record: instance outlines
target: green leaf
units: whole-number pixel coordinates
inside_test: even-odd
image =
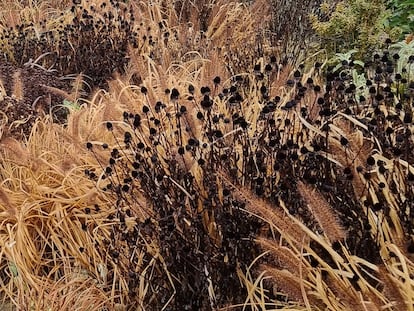
[[[18,274],[18,270],[16,266],[13,262],[9,262],[8,264],[10,272],[12,273],[13,277],[18,277],[19,273]]]
[[[64,99],[63,102],[63,106],[69,109],[75,110],[79,110],[81,108],[79,104],[75,102],[72,102],[66,99]]]

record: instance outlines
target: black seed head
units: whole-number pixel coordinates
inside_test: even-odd
[[[343,172],[345,173],[343,174],[350,175],[352,172],[350,167],[345,167]]]
[[[413,117],[412,113],[408,113],[410,112],[406,113],[405,113],[403,121],[407,124],[412,123],[413,119]]]
[[[349,142],[347,138],[343,137],[341,137],[340,140],[341,145],[345,146],[348,145]]]
[[[323,105],[325,102],[324,98],[320,97],[317,99],[317,103],[320,105]]]
[[[408,246],[407,249],[408,252],[412,254],[414,253],[414,241],[411,241]]]
[[[375,165],[376,161],[375,160],[372,156],[369,156],[367,159],[367,164],[371,166]]]
[[[141,124],[141,118],[139,114],[135,114],[134,117],[134,119],[133,124],[134,128],[138,128]]]
[[[205,164],[205,160],[201,158],[197,160],[197,163],[201,166],[203,166]]]
[[[194,94],[195,89],[193,85],[190,84],[188,87],[188,90],[190,94]]]
[[[204,119],[204,117],[203,113],[199,111],[198,113],[197,111],[197,119],[202,120]]]
[[[171,91],[170,95],[170,99],[172,100],[176,100],[178,99],[180,94],[179,95],[179,91],[175,88],[174,87]]]
[[[202,95],[206,95],[206,94],[210,93],[210,88],[207,86],[201,87],[201,91],[200,89]]]
[[[378,169],[380,173],[381,174],[383,174],[388,170],[384,167],[386,166],[380,165],[378,168]]]
[[[375,203],[373,206],[373,210],[376,211],[380,211],[383,207],[381,203],[379,202]]]
[[[204,97],[202,101],[201,102],[201,106],[205,109],[210,109],[212,107],[213,103],[214,102],[210,99],[209,95],[204,95]]]
[[[295,107],[297,103],[295,100],[290,100],[292,101],[287,102],[285,106],[286,109],[289,109]]]

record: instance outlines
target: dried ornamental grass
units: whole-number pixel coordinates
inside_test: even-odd
[[[97,164],[86,151],[83,152],[70,133],[53,124],[49,118],[37,121],[26,147],[12,139],[2,140],[2,157],[3,157],[1,214],[2,232],[2,296],[7,295],[15,305],[21,306],[34,304],[42,308],[50,308],[60,301],[65,310],[77,304],[86,305],[78,297],[89,297],[97,310],[104,306],[127,303],[121,289],[127,285],[124,276],[117,273],[118,262],[108,257],[110,244],[104,244],[111,240],[111,229],[118,220],[110,220],[109,215],[114,212],[113,208],[97,190],[91,187],[84,169]],[[137,273],[145,274],[145,266],[140,250],[135,250]],[[76,283],[81,284],[96,284],[95,290],[89,285],[76,285],[77,290],[84,293],[79,295],[69,289]],[[146,287],[140,285],[142,290],[139,299],[144,299]],[[131,216],[128,220],[133,228],[136,223],[136,219]],[[143,278],[137,284],[145,282]]]

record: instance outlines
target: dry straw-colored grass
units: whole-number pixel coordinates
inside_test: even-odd
[[[267,264],[258,268],[263,272],[256,281],[244,279],[247,287],[252,287],[249,291],[256,292],[255,296],[251,296],[245,306],[255,304],[254,310],[262,310],[261,306],[267,301],[267,295],[263,288],[263,279],[267,282],[273,282],[276,292],[280,292],[309,310],[411,310],[412,304],[413,282],[409,275],[412,268],[412,261],[402,254],[398,246],[392,245],[382,251],[385,266],[377,266],[349,253],[346,249],[346,245],[340,243],[340,250],[333,249],[322,236],[316,235],[293,216],[288,219],[299,226],[311,241],[318,243],[324,250],[330,254],[332,262],[328,262],[319,256],[311,244],[305,241],[298,247],[291,235],[292,231],[281,231],[278,222],[282,220],[276,207],[268,207],[268,213],[273,215],[266,218],[268,223],[281,235],[277,242],[263,238],[258,238],[258,242],[270,257]],[[317,268],[309,267],[309,255],[319,264]],[[328,230],[324,232],[333,234],[329,237],[333,239],[338,235]],[[390,259],[390,252],[396,252],[397,256]],[[371,285],[374,278],[378,281],[378,286]],[[258,210],[249,205],[245,206],[251,211]],[[358,290],[352,280],[357,280]],[[324,225],[324,220],[320,225]]]
[[[34,124],[32,132],[25,143],[6,137],[1,142],[1,153],[2,157],[0,215],[1,229],[2,297],[9,299],[15,306],[40,309],[82,309],[99,310],[104,306],[112,310],[128,303],[124,294],[127,290],[123,275],[117,273],[117,267],[107,255],[104,240],[111,240],[110,235],[114,220],[110,221],[107,216],[115,211],[110,200],[95,187],[84,173],[85,169],[99,171],[98,161],[106,158],[98,152],[94,156],[85,149],[85,142],[89,141],[96,147],[105,142],[115,144],[114,137],[105,131],[104,122],[110,120],[119,120],[123,110],[135,111],[141,109],[142,105],[164,97],[164,89],[177,87],[183,95],[189,82],[197,88],[209,84],[216,75],[227,80],[230,75],[223,61],[226,54],[241,42],[254,44],[254,21],[247,8],[237,3],[223,3],[213,7],[211,18],[215,31],[206,35],[209,39],[201,39],[189,45],[168,40],[155,58],[163,61],[157,63],[144,55],[131,52],[131,70],[127,71],[126,78],[118,77],[109,83],[109,92],[98,92],[77,111],[71,111],[67,125],[64,129],[47,118],[40,119]],[[32,2],[18,15],[20,8],[4,3],[8,13],[3,15],[3,24],[13,25],[33,21],[36,28],[45,17],[50,22],[57,4],[45,1],[39,4]],[[147,24],[155,28],[166,15],[175,16],[170,7],[163,8],[161,13],[160,5],[136,4],[136,9]],[[128,77],[132,77],[137,72],[150,92],[145,96],[139,93]],[[142,215],[130,221],[137,222],[142,221],[151,214],[142,198],[142,204],[136,207],[136,215]],[[228,33],[227,45],[214,50],[222,32]],[[175,62],[180,52],[188,50],[188,61],[181,63]],[[157,257],[157,246],[149,240],[146,251]],[[137,301],[144,301],[147,285],[142,283]],[[148,268],[143,265],[135,271],[144,276]],[[22,96],[21,87],[16,83],[15,96]],[[98,206],[100,210],[92,215],[85,212],[86,208],[93,210]],[[187,32],[179,31],[178,40],[182,40]],[[52,23],[41,26],[48,28],[55,27]],[[179,25],[171,25],[171,32]]]
[[[141,20],[154,29],[161,21],[171,30],[170,39],[159,38],[159,49],[150,57],[150,47],[142,46],[139,51],[131,50],[129,66],[124,76],[116,76],[109,82],[107,91],[98,91],[89,100],[79,101],[80,109],[71,111],[66,127],[55,124],[47,117],[38,120],[26,142],[4,137],[0,142],[0,297],[23,309],[48,310],[100,310],[104,307],[119,311],[133,301],[138,309],[145,309],[153,270],[169,276],[155,238],[134,255],[139,258],[135,273],[141,276],[136,297],[128,298],[126,276],[122,274],[127,268],[125,261],[116,262],[108,255],[111,250],[111,232],[119,219],[108,219],[115,211],[114,198],[99,190],[100,178],[94,184],[85,174],[85,169],[99,173],[108,156],[98,148],[105,142],[114,147],[125,126],[121,121],[123,111],[139,112],[145,104],[153,108],[157,99],[167,103],[166,111],[174,112],[175,104],[164,91],[177,87],[182,98],[189,96],[188,85],[192,84],[197,89],[210,83],[215,76],[220,76],[224,86],[235,71],[245,71],[258,61],[254,51],[259,50],[266,54],[274,51],[259,39],[266,36],[256,30],[264,27],[267,8],[265,1],[257,1],[250,12],[246,5],[228,1],[219,1],[213,4],[208,17],[209,29],[201,38],[200,10],[180,11],[170,3],[154,1],[151,5],[139,1],[131,4]],[[333,134],[328,139],[328,150],[323,156],[340,167],[351,166],[355,177],[352,186],[356,197],[378,201],[374,190],[380,181],[385,184],[384,196],[390,207],[387,215],[373,212],[360,204],[380,244],[381,264],[376,265],[349,253],[344,230],[329,200],[321,193],[302,181],[297,182],[298,192],[323,234],[317,234],[300,219],[291,215],[282,198],[276,203],[257,197],[250,188],[240,166],[236,176],[229,177],[227,172],[219,171],[217,177],[223,187],[231,187],[235,199],[246,203],[245,210],[268,224],[262,236],[256,237],[257,244],[267,253],[245,270],[238,269],[238,276],[249,292],[245,304],[225,307],[260,310],[282,307],[286,310],[328,310],[337,311],[362,310],[413,310],[414,301],[413,260],[401,247],[408,241],[397,213],[399,199],[389,191],[391,179],[400,185],[400,193],[409,192],[403,181],[403,172],[414,169],[402,160],[393,161],[374,150],[375,142],[363,136],[362,127],[356,119],[338,114],[331,127]],[[295,110],[279,110],[294,94],[282,86],[290,76],[293,68],[288,66],[277,72],[278,79],[270,78],[269,93],[272,97],[281,94],[282,98],[274,117],[292,122],[292,133],[282,133],[282,144],[294,135],[300,147],[309,145],[314,138],[323,135],[321,129],[312,122],[318,117],[317,95],[308,96],[300,100]],[[7,1],[2,4],[1,25],[15,25],[24,20],[39,22],[65,7],[53,2],[32,2],[18,15],[19,4]],[[258,90],[253,88],[246,93],[240,107],[252,125],[246,131],[248,137],[255,138],[264,130],[258,121],[261,107],[257,99]],[[368,181],[357,169],[371,154],[394,170],[387,180],[379,173]],[[132,225],[143,222],[155,213],[143,194],[137,191],[136,204],[131,206],[135,216],[127,220]],[[191,171],[202,192],[203,173],[194,163],[194,159],[175,156],[183,171]],[[221,240],[213,215],[203,212],[203,221],[209,236],[219,247]],[[186,120],[195,137],[203,139],[203,134],[193,119],[198,99],[196,97]],[[300,116],[300,106],[314,107],[308,121]],[[280,292],[294,302],[273,301],[268,297]],[[228,114],[230,110],[217,100],[214,112]],[[116,128],[112,133],[105,130],[105,121],[113,121]],[[168,148],[158,147],[159,155],[174,156]],[[265,255],[265,264],[260,264],[258,277],[252,270]],[[342,136],[348,138],[349,144],[346,148],[338,140]],[[248,81],[254,81],[254,73],[248,72],[243,75]],[[171,128],[165,131],[172,136],[171,144],[178,144]],[[237,132],[227,127],[228,141]],[[93,153],[85,149],[85,141],[93,145]],[[21,98],[21,87],[17,84],[14,94]],[[143,257],[148,254],[153,260],[144,262]],[[190,133],[184,133],[182,139],[190,139]],[[270,283],[274,293],[265,290]],[[274,177],[277,182],[281,177],[279,171]],[[87,209],[97,210],[93,214],[87,213]],[[147,92],[141,92],[141,86],[146,86]],[[176,191],[184,191],[179,184]]]
[[[335,207],[331,205],[321,193],[301,181],[297,181],[298,192],[309,209],[313,217],[323,231],[324,235],[317,235],[298,219],[290,215],[283,201],[279,202],[280,206],[257,201],[248,189],[243,188],[243,200],[247,201],[246,208],[250,213],[258,213],[278,233],[274,240],[263,237],[256,239],[269,258],[259,269],[263,272],[256,281],[244,279],[248,288],[253,287],[250,291],[256,292],[245,305],[256,304],[255,310],[261,310],[267,295],[260,280],[273,280],[276,292],[280,292],[309,310],[412,310],[413,288],[412,276],[413,268],[412,256],[405,251],[410,240],[410,236],[404,235],[401,220],[398,215],[399,208],[397,204],[399,193],[391,192],[389,188],[392,180],[400,182],[402,195],[410,190],[404,187],[402,171],[412,168],[407,162],[401,160],[394,162],[373,148],[371,140],[364,137],[357,121],[350,117],[339,114],[334,121],[329,140],[329,152],[323,155],[341,168],[350,166],[355,175],[352,183],[355,194],[359,199],[360,209],[365,213],[380,246],[381,264],[374,264],[357,256],[350,254],[346,244],[347,235],[335,212]],[[390,169],[393,177],[385,179],[382,174],[373,173],[368,181],[358,167],[365,167],[366,160],[371,154],[376,159],[381,159]],[[384,182],[383,193],[389,207],[387,211],[374,212],[362,203],[367,197],[375,203],[379,201],[373,189],[378,189],[378,182]],[[292,231],[290,221],[307,237],[298,245],[297,234]],[[298,258],[301,262],[296,265],[301,270],[300,279],[294,279],[297,273],[292,266],[292,260]],[[319,256],[320,250],[314,248],[316,242],[329,256],[329,260]],[[339,137],[346,137],[349,142],[345,147],[339,142]],[[316,269],[309,266],[309,258],[313,258]],[[306,127],[319,134],[318,130],[306,125]],[[283,228],[281,221],[290,228]],[[288,253],[293,254],[286,259]]]
[[[104,240],[111,240],[110,235],[112,226],[117,220],[109,220],[108,215],[114,212],[114,206],[109,203],[113,200],[104,196],[93,184],[84,173],[85,169],[96,170],[100,168],[95,159],[87,150],[82,142],[86,139],[98,143],[95,137],[106,137],[98,128],[103,128],[104,105],[80,109],[72,114],[67,129],[52,123],[51,119],[39,119],[25,145],[11,138],[2,140],[1,145],[2,162],[1,181],[1,230],[2,294],[7,296],[18,306],[34,304],[38,309],[59,307],[68,310],[76,306],[80,308],[88,304],[91,310],[101,310],[102,306],[112,306],[126,303],[121,293],[124,285],[124,276],[117,274],[117,265],[108,256]],[[145,265],[137,267],[138,272],[144,273]],[[132,225],[141,219],[130,218]],[[93,215],[86,212],[87,209],[94,210]],[[108,273],[113,273],[112,280],[108,279]],[[136,256],[140,257],[138,250]]]

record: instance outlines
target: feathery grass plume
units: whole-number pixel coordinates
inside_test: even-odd
[[[337,216],[334,211],[333,208],[326,200],[316,189],[312,189],[310,186],[300,181],[297,184],[298,190],[301,196],[302,196],[313,216],[321,227],[329,241],[332,243],[337,241],[341,241],[346,238],[346,233],[343,227],[340,223]]]
[[[294,275],[298,277],[302,274],[306,276],[308,274],[305,267],[302,267],[302,271],[299,271],[302,264],[301,260],[297,258],[295,253],[293,253],[291,249],[285,246],[281,245],[273,240],[262,237],[259,236],[255,241],[260,245],[262,249],[268,252],[270,257],[274,260],[275,265],[282,269],[286,269]]]
[[[333,138],[329,140],[329,155],[331,159],[336,160],[344,170],[348,168],[352,171],[348,174],[352,174],[352,185],[355,196],[360,199],[364,198],[367,194],[367,190],[366,183],[358,170],[363,167],[363,163],[358,155],[359,155],[359,149],[354,145],[350,145],[350,148],[346,148],[341,144],[339,140]],[[349,138],[346,138],[350,136],[342,136],[349,140],[353,139],[354,135]]]
[[[361,295],[353,287],[348,284],[344,282],[338,281],[339,280],[328,275],[324,281],[326,287],[332,292],[332,296],[327,299],[331,299],[330,303],[334,310],[354,310],[358,311],[373,310],[379,310],[371,302],[367,302],[361,301]],[[339,306],[335,306],[334,300],[337,300],[340,304]]]
[[[70,96],[67,92],[71,87],[65,82],[60,80],[56,74],[38,68],[26,67],[19,68],[8,62],[3,62],[0,67],[0,78],[7,81],[4,85],[3,95],[6,103],[10,103],[13,105],[6,105],[5,111],[9,118],[8,123],[7,134],[18,138],[29,135],[31,127],[37,116],[42,112],[52,114],[55,120],[62,123],[66,121],[67,111],[61,104],[66,96]]]
[[[305,304],[305,302],[308,298],[307,293],[303,291],[303,285],[302,285],[305,281],[294,275],[290,272],[286,270],[277,269],[269,266],[263,266],[259,269],[267,272],[267,273],[273,281],[274,286],[290,299],[301,304]]]
[[[350,121],[342,120],[335,120],[335,126],[332,127],[333,132],[338,131],[338,139],[331,136],[328,142],[328,149],[331,156],[338,161],[344,168],[349,167],[351,168],[353,176],[352,183],[355,195],[359,198],[362,198],[367,195],[367,189],[366,182],[363,177],[360,170],[364,167],[368,157],[371,155],[373,147],[373,143],[364,137],[361,130],[352,128],[352,117],[348,117]],[[347,139],[347,145],[345,146],[341,143],[341,139]]]
[[[17,141],[17,140],[10,137],[5,137],[7,138],[3,138],[0,142],[0,145],[3,153],[7,153],[10,155],[10,159],[14,160],[16,164],[25,165],[30,165],[30,161],[33,160],[30,156],[30,154],[28,151],[21,142]]]
[[[317,264],[313,263],[312,267],[321,267],[318,269],[308,269],[310,273],[306,275],[300,274],[305,286],[300,288],[302,294],[306,289],[308,301],[300,301],[310,308],[329,310],[380,310],[386,308],[393,311],[389,302],[394,300],[399,291],[391,295],[382,287],[378,290],[378,285],[382,280],[380,272],[377,266],[362,259],[356,256],[350,255],[346,249],[342,246],[343,253],[338,253],[335,251],[318,236],[304,228],[304,231],[332,255],[333,262],[328,261],[316,253],[312,244],[307,244],[303,245],[303,253],[317,261]],[[281,289],[285,294],[290,295],[298,296],[299,291],[298,284],[295,286],[286,287],[286,282],[280,274],[280,269],[273,268],[273,263],[266,261],[264,270],[275,269],[279,278],[274,285]],[[293,252],[298,252],[297,248],[291,248]],[[304,259],[303,263],[306,263],[307,259],[300,257]],[[257,304],[263,303],[263,300]]]
[[[11,93],[11,96],[17,100],[18,101],[19,101],[23,100],[24,92],[23,88],[24,88],[21,77],[21,70],[17,69],[15,73],[13,73],[13,89]]]
[[[235,198],[236,198],[246,204],[246,209],[265,220],[280,233],[281,237],[288,239],[299,245],[303,243],[303,239],[306,239],[306,235],[296,223],[292,222],[285,212],[276,206],[270,204],[264,200],[254,195],[251,190],[240,185],[234,185],[224,173],[220,172],[220,177],[222,178],[226,185],[233,188]]]
[[[412,295],[409,293],[413,291],[412,283],[411,288],[401,288],[401,286],[404,286],[404,281],[395,278],[390,271],[387,271],[387,267],[381,266],[379,272],[381,281],[382,279],[384,289],[383,290],[385,295],[389,301],[392,307],[396,310],[413,310],[413,305],[409,303],[410,300],[412,303]],[[407,301],[406,296],[409,296],[409,301]],[[408,293],[405,289],[409,289]]]
[[[389,243],[389,244],[383,246],[381,252],[384,259],[384,265],[379,267],[381,273],[379,277],[383,284],[386,295],[391,303],[399,306],[403,306],[409,310],[413,310],[413,306],[412,302],[414,301],[413,292],[414,284],[411,275],[414,270],[414,263],[404,254],[405,250],[394,244]]]

